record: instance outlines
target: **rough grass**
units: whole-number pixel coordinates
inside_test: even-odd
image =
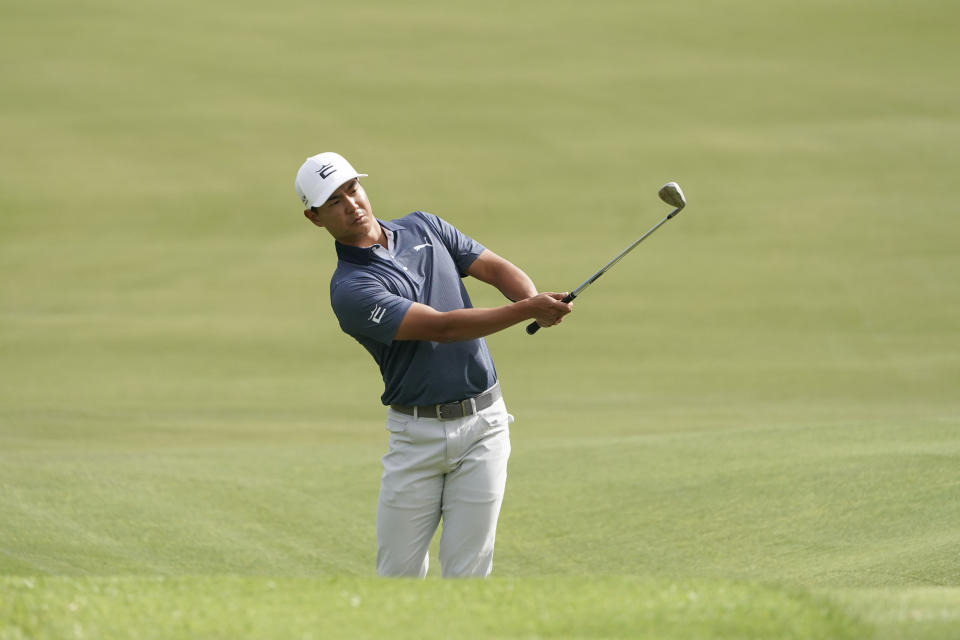
[[[338,638],[566,638],[749,639],[860,638],[870,630],[827,601],[798,592],[743,583],[699,581],[672,582],[625,578],[495,579],[488,581],[389,581],[349,578],[320,578],[181,577],[170,578],[4,578],[0,603],[0,639],[128,638],[274,638],[281,639]]]

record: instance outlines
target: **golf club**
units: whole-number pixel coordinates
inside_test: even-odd
[[[563,298],[563,302],[569,302],[573,300],[588,287],[633,249],[661,226],[680,212],[686,205],[685,197],[679,185],[675,182],[668,182],[659,189],[658,196],[664,202],[676,208],[618,255],[573,291]],[[541,327],[535,320],[526,327],[527,334],[534,335]]]

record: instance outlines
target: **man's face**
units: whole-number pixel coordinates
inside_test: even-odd
[[[373,215],[372,208],[365,192],[358,179],[354,178],[338,188],[324,204],[305,211],[305,215],[316,225],[326,228],[335,239],[345,243],[360,240],[369,236],[374,231],[379,235],[378,224]]]

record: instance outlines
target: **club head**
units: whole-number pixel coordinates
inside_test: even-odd
[[[658,194],[661,200],[670,205],[678,209],[682,209],[686,203],[685,197],[679,185],[675,182],[668,182],[659,189]]]

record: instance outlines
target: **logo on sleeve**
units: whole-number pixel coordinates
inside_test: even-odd
[[[368,321],[371,321],[377,324],[380,324],[385,313],[386,309],[380,305],[376,305],[371,311]]]

